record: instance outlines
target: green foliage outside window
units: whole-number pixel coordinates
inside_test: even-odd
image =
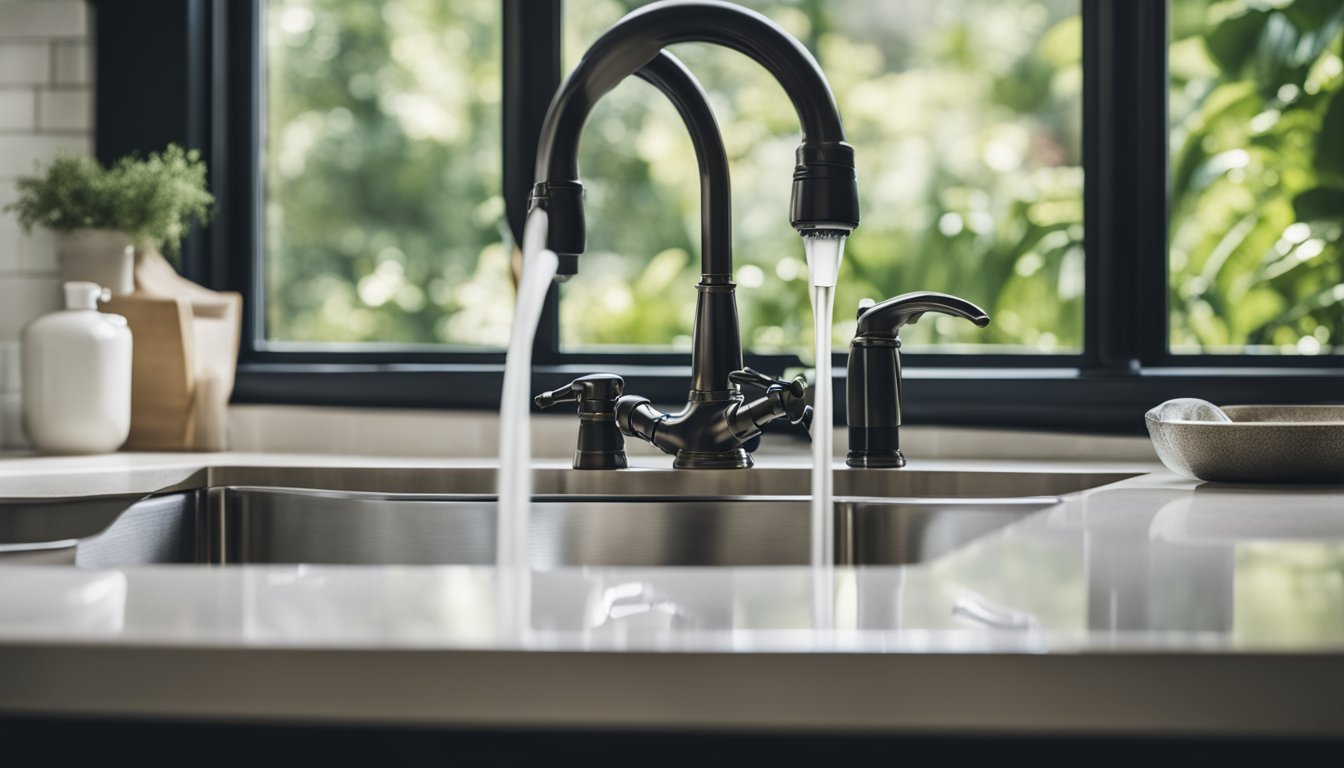
[[[513,304],[500,187],[500,4],[495,0],[269,0],[267,9],[266,234],[267,339],[275,341],[503,345]],[[911,347],[1066,353],[1082,347],[1081,5],[1073,0],[756,0],[750,3],[800,38],[816,54],[834,89],[859,166],[864,221],[848,244],[837,296],[835,343],[848,341],[856,301],[920,289],[951,291],[986,306],[995,321],[986,330],[932,316],[903,334]],[[1172,222],[1170,236],[1172,344],[1177,351],[1327,352],[1344,339],[1340,253],[1344,211],[1343,7],[1335,0],[1173,0],[1171,11]],[[585,130],[580,165],[588,190],[589,252],[561,295],[562,344],[568,349],[610,345],[688,348],[699,256],[699,191],[690,143],[674,111],[651,87],[631,79],[599,103]],[[759,66],[736,53],[700,44],[674,47],[708,89],[733,165],[734,239],[744,342],[750,350],[807,353],[812,335],[802,248],[787,222],[788,182],[799,129],[788,98]],[[566,4],[566,71],[601,31],[638,3],[629,0],[588,0]]]
[[[498,0],[387,0],[274,0],[266,4],[267,76],[265,230],[266,337],[271,341],[505,345],[512,313],[512,290],[502,241],[500,5]]]
[[[266,241],[268,340],[499,345],[506,340],[512,305],[499,194],[499,4],[493,0],[445,3],[428,0],[272,0],[267,4]],[[997,321],[984,332],[932,319],[907,331],[910,341],[989,343],[1046,351],[1075,348],[1081,343],[1080,33],[1076,3],[1065,0],[966,0],[883,4],[810,1],[759,5],[814,50],[834,87],[860,164],[864,224],[849,242],[838,299],[836,341],[844,343],[856,301],[916,289],[950,290],[985,305]],[[649,87],[632,80],[602,101],[585,131],[581,167],[589,192],[590,249],[562,304],[562,341],[567,347],[599,345],[687,346],[699,259],[698,187],[689,142],[675,112]],[[735,246],[745,343],[759,351],[805,351],[811,334],[802,249],[785,213],[798,125],[786,98],[761,67],[737,54],[708,46],[680,46],[677,50],[709,90],[733,163]],[[586,0],[566,8],[565,46],[568,67],[596,36],[634,4]]]
[[[1171,340],[1174,352],[1256,352],[1317,354],[1337,350],[1344,341],[1344,270],[1340,269],[1344,211],[1344,6],[1336,0],[1292,0],[1285,2],[1174,0],[1171,6],[1173,41],[1170,50],[1171,94]]]

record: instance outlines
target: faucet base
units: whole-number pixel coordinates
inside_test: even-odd
[[[901,451],[897,449],[892,449],[888,451],[852,451],[848,454],[846,464],[852,468],[901,468],[906,466],[906,460]]]
[[[734,450],[719,452],[698,452],[679,450],[674,461],[673,467],[679,469],[742,469],[751,468],[754,463],[750,455],[742,447]]]

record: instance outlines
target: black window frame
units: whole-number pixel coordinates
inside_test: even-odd
[[[1168,208],[1167,0],[1080,0],[1083,26],[1083,136],[1085,260],[1084,347],[1078,355],[905,354],[907,423],[1141,434],[1143,411],[1171,397],[1194,396],[1217,402],[1339,402],[1344,395],[1344,356],[1173,355],[1168,346],[1167,212]],[[256,335],[264,309],[257,267],[262,254],[260,145],[264,89],[259,0],[186,0],[171,5],[149,0],[96,0],[96,155],[104,161],[178,142],[201,149],[210,162],[212,187],[219,202],[216,221],[207,231],[194,231],[183,248],[182,272],[203,285],[244,293],[247,306],[234,402],[404,407],[496,409],[502,380],[503,352],[411,348],[362,351],[287,351],[259,348]],[[503,0],[503,188],[510,227],[520,234],[541,120],[561,76],[561,0]],[[615,370],[627,378],[627,389],[666,403],[683,402],[689,381],[689,356],[681,352],[561,352],[557,290],[550,291],[534,351],[534,387],[540,391],[594,370]],[[747,355],[747,365],[775,373],[800,363],[795,355]],[[835,359],[837,422],[844,422],[844,350]]]

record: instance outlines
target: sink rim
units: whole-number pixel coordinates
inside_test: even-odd
[[[658,493],[579,493],[559,494],[533,494],[529,499],[532,504],[584,503],[617,503],[624,501],[679,503],[723,503],[766,502],[797,503],[808,502],[812,496],[805,494],[746,494],[742,495],[700,494],[691,495]],[[221,485],[204,489],[211,493],[228,493],[233,492],[282,494],[371,501],[413,502],[417,501],[451,503],[459,502],[498,503],[498,494],[454,493],[403,493],[376,491],[353,491],[283,486],[237,485]],[[905,506],[1036,506],[1059,503],[1065,494],[1041,494],[1014,496],[970,497],[936,496],[889,496],[834,494],[835,504],[899,504]]]
[[[1141,476],[1147,472],[1134,468],[1061,467],[1039,468],[1008,467],[868,469],[849,468],[837,461],[833,469],[837,495],[871,495],[885,498],[904,497],[986,498],[1048,495],[1057,496],[1094,489]],[[674,469],[670,467],[633,467],[617,470],[576,470],[564,465],[533,464],[533,496],[620,495],[731,496],[754,495],[810,495],[810,464],[781,466],[763,465],[743,470]],[[497,467],[492,464],[445,467],[397,467],[228,466],[213,468],[200,488],[247,486],[378,493],[408,493],[494,496],[497,489]],[[726,490],[720,493],[697,493],[703,486]],[[786,483],[787,493],[763,493]],[[661,490],[650,494],[649,485]]]
[[[91,494],[82,496],[0,499],[0,508],[118,503],[122,506],[104,524],[66,535],[3,541],[4,550],[67,546],[70,540],[87,541],[101,537],[137,505],[177,493],[200,495],[199,508],[214,506],[211,498],[232,492],[337,499],[361,502],[423,502],[492,505],[499,499],[494,487],[497,466],[480,464],[442,467],[252,466],[229,465],[200,474],[194,483],[142,494]],[[1008,510],[1025,507],[1040,509],[1058,504],[1064,497],[1096,490],[1145,474],[1130,468],[999,466],[868,469],[835,467],[837,516],[860,506],[881,505],[917,509]],[[535,505],[643,503],[733,505],[759,503],[805,504],[810,498],[810,466],[765,466],[739,471],[674,469],[667,467],[636,467],[625,470],[593,472],[577,471],[567,467],[541,465],[534,467]]]

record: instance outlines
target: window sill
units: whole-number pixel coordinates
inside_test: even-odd
[[[903,406],[907,423],[1121,434],[1144,434],[1143,412],[1174,397],[1198,397],[1217,403],[1338,403],[1344,388],[1344,370],[1333,368],[1218,368],[1187,367],[1153,368],[1131,373],[1091,372],[1073,368],[921,368],[916,360],[907,360]],[[498,409],[503,375],[502,364],[454,364],[351,363],[333,364],[251,363],[240,366],[233,399],[237,403],[259,403],[414,408]],[[663,404],[683,403],[690,370],[684,366],[619,366],[629,391]],[[558,387],[574,377],[597,370],[588,365],[547,365],[534,367],[533,387],[538,391]],[[836,422],[843,424],[845,392],[843,367],[836,375]]]
[[[442,460],[491,460],[499,454],[497,415],[484,411],[361,408],[336,406],[236,405],[229,408],[230,450],[239,452],[317,455],[406,457]],[[1104,436],[1050,432],[953,427],[913,426],[902,430],[902,444],[911,458],[921,462],[954,460],[983,462],[1030,461],[1154,464],[1157,460],[1147,436]],[[562,463],[572,459],[577,426],[573,414],[538,414],[531,422],[533,458]],[[762,465],[784,461],[807,462],[810,456],[809,446],[788,429],[767,436],[755,456]],[[670,466],[671,458],[639,440],[625,441],[631,460],[641,466]],[[836,433],[836,461],[842,461],[848,448],[845,429]]]

